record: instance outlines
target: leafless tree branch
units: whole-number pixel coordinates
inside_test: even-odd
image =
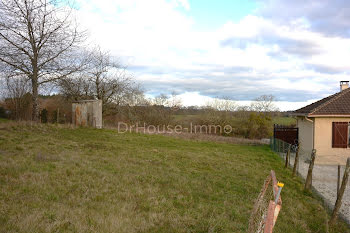
[[[78,26],[72,16],[72,11],[67,5],[65,1],[53,0],[0,0],[0,63],[6,66],[1,71],[6,73],[6,77],[15,77],[23,75],[31,82],[33,109],[33,120],[38,120],[39,113],[38,98],[39,89],[41,85],[59,80],[82,70],[86,64],[85,58],[76,52],[80,50],[80,46],[86,37],[85,32],[79,31]]]

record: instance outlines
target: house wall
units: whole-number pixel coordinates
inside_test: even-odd
[[[322,118],[315,118],[315,127],[314,132],[315,134],[314,147],[316,150],[316,164],[331,164],[335,165],[338,164],[345,165],[347,157],[350,157],[350,148],[332,148],[332,122],[350,122],[350,118],[337,118],[333,117],[333,118],[328,117]]]
[[[298,117],[297,120],[297,125],[299,134],[298,136],[300,144],[300,153],[305,155],[310,154],[313,148],[313,131],[314,126],[313,122],[311,122],[305,119],[305,117]],[[311,119],[309,120],[314,120],[312,119]]]

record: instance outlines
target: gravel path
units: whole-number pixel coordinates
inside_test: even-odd
[[[325,165],[314,165],[313,174],[313,178],[312,185],[322,197],[327,205],[332,209],[333,209],[336,199],[337,191],[337,178],[338,170],[337,166]],[[350,224],[350,179],[349,181],[343,197],[342,204],[340,211],[340,215]],[[307,156],[301,156],[298,170],[301,176],[305,179],[307,175],[309,165],[306,160]],[[291,152],[291,165],[295,164],[294,163],[294,158],[295,154]],[[345,166],[341,166],[341,179],[343,178],[343,174]],[[280,155],[284,158],[284,153]]]

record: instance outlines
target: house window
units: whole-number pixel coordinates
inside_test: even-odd
[[[332,122],[332,148],[347,148],[349,144],[349,136],[348,138],[349,132],[349,123],[347,122]]]

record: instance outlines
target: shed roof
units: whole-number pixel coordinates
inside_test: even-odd
[[[333,116],[350,115],[350,88],[347,88],[347,89],[322,99],[318,101],[297,110],[293,112],[294,115],[313,116]]]

